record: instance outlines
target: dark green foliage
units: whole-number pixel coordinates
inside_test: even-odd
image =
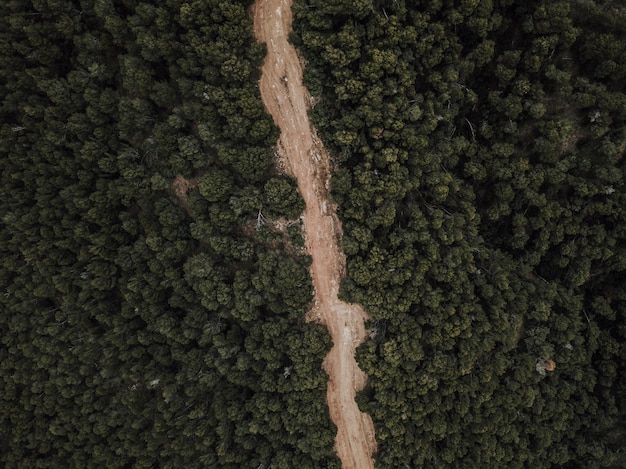
[[[298,217],[303,205],[292,180],[270,176],[273,146],[278,134],[260,101],[256,84],[263,49],[253,40],[247,2],[199,1],[10,1],[2,3],[0,34],[0,466],[9,468],[116,467],[150,468],[197,467],[338,467],[333,448],[334,429],[324,403],[327,379],[320,365],[331,344],[323,327],[304,324],[303,317],[312,295],[306,258],[279,242],[269,242],[267,230],[254,228],[260,209],[268,216]],[[173,185],[186,177],[187,187]]]
[[[256,86],[263,49],[251,36],[250,1],[8,0],[0,17],[0,458],[3,467],[255,467],[302,468],[339,467],[332,450],[334,433],[324,401],[326,380],[320,364],[330,345],[325,330],[302,322],[312,291],[297,223],[279,233],[264,218],[295,220],[303,208],[294,180],[273,174],[271,148],[278,134],[260,100]],[[623,467],[626,411],[626,293],[626,223],[624,185],[626,24],[623,1],[530,2],[518,1],[295,0],[295,41],[308,58],[307,87],[322,98],[313,111],[316,126],[336,157],[332,194],[340,208],[348,266],[341,294],[364,305],[372,317],[372,338],[358,350],[358,361],[370,379],[358,402],[374,419],[379,446],[378,467]],[[549,358],[557,364],[552,372],[541,367]],[[180,174],[189,186],[173,185]]]
[[[296,181],[292,178],[282,176],[270,178],[264,185],[264,206],[268,208],[269,212],[272,216],[285,216],[291,219],[297,218],[301,214],[304,209],[304,203],[297,192]]]
[[[358,361],[369,377],[368,387],[359,397],[360,406],[373,417],[379,446],[377,467],[622,467],[626,385],[625,313],[626,225],[625,167],[624,12],[623,2],[533,2],[511,1],[414,2],[391,0],[370,3],[295,1],[295,40],[309,61],[306,77],[310,90],[321,98],[314,110],[314,122],[340,166],[333,175],[333,196],[340,205],[348,267],[341,291],[347,300],[361,303],[372,317],[373,339],[359,348]],[[537,367],[550,358],[557,364],[554,372]]]

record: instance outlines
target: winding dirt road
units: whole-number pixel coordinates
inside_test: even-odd
[[[355,394],[365,386],[366,376],[358,367],[354,357],[356,347],[365,340],[366,333],[364,325],[367,315],[359,305],[345,303],[337,299],[339,284],[345,270],[345,258],[338,245],[342,232],[335,205],[329,201],[330,169],[329,157],[310,122],[307,114],[310,97],[302,82],[302,67],[295,49],[287,40],[292,24],[291,0],[256,0],[253,10],[255,35],[258,41],[267,44],[267,52],[259,85],[263,102],[281,131],[278,147],[280,165],[297,179],[299,190],[307,204],[303,217],[306,248],[312,258],[311,274],[315,292],[315,304],[307,319],[321,322],[327,326],[333,341],[333,347],[324,361],[324,368],[329,376],[327,399],[331,418],[338,428],[335,447],[344,469],[373,469],[372,455],[376,450],[373,425],[370,417],[359,410],[355,400]]]

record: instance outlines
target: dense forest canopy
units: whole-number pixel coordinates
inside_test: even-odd
[[[0,435],[2,468],[104,467],[127,468],[222,467],[339,467],[333,451],[334,430],[325,406],[326,378],[320,365],[331,344],[323,327],[305,324],[303,318],[312,294],[297,219],[303,207],[293,180],[274,172],[272,150],[279,133],[264,110],[256,85],[264,49],[254,41],[247,2],[201,1],[56,1],[4,1],[0,21],[0,149],[1,155],[0,314]],[[295,221],[287,231],[261,221],[281,218]]]
[[[0,20],[0,462],[6,468],[97,467],[338,468],[333,449],[334,429],[325,404],[326,377],[320,366],[331,344],[325,329],[303,319],[312,296],[298,219],[303,206],[294,181],[273,168],[273,149],[279,133],[263,108],[256,85],[265,49],[253,40],[248,0],[6,0]],[[344,299],[362,304],[371,317],[372,339],[361,346],[357,359],[370,380],[358,403],[374,420],[379,448],[377,467],[505,467],[562,468],[625,467],[626,407],[626,164],[626,2],[622,0],[531,1],[513,0],[294,0],[294,41],[307,62],[306,85],[316,98],[312,118],[335,161],[332,190],[343,222],[347,275],[341,287]]]
[[[373,417],[379,446],[378,467],[624,467],[626,377],[626,241],[625,150],[626,3],[622,1],[533,2],[509,0],[427,1],[295,1],[295,41],[308,61],[308,88],[321,99],[313,111],[315,124],[336,157],[333,195],[339,205],[344,229],[343,247],[348,257],[348,275],[342,286],[345,299],[361,303],[372,316],[373,339],[359,348],[359,365],[369,375],[368,388],[359,397],[362,408]]]

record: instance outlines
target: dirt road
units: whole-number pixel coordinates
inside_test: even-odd
[[[280,164],[297,179],[299,189],[305,201],[304,230],[306,247],[312,258],[311,274],[315,292],[315,305],[307,320],[322,322],[327,326],[334,344],[324,362],[324,368],[329,376],[327,399],[331,418],[339,429],[334,446],[344,469],[373,469],[372,455],[376,450],[373,425],[370,417],[359,410],[354,399],[357,391],[364,387],[367,378],[358,367],[354,358],[355,349],[366,337],[364,322],[367,317],[361,306],[342,302],[337,297],[339,285],[345,269],[345,258],[338,245],[342,232],[335,206],[329,201],[330,169],[329,157],[308,118],[309,95],[302,83],[302,68],[295,49],[287,42],[292,23],[291,0],[256,0],[254,7],[254,30],[257,40],[267,44],[267,52],[259,85],[263,102],[281,131],[278,147]]]

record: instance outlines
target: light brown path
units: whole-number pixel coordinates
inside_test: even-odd
[[[307,207],[303,216],[306,248],[312,258],[311,274],[315,292],[315,305],[307,319],[322,321],[329,330],[334,344],[324,362],[324,368],[329,376],[327,399],[331,418],[339,429],[334,446],[344,469],[373,469],[372,455],[376,450],[373,425],[370,417],[359,410],[355,400],[356,392],[364,387],[367,378],[358,367],[354,358],[355,348],[366,339],[364,323],[367,317],[361,306],[342,302],[337,297],[339,285],[345,269],[345,258],[338,245],[341,234],[341,227],[334,205],[330,203],[328,193],[330,172],[329,157],[308,118],[309,95],[302,83],[302,68],[295,49],[287,42],[292,23],[291,0],[257,0],[254,6],[254,30],[257,40],[267,44],[267,55],[262,68],[262,76],[259,84],[263,102],[281,131],[278,147],[279,158],[286,171],[295,177]]]

